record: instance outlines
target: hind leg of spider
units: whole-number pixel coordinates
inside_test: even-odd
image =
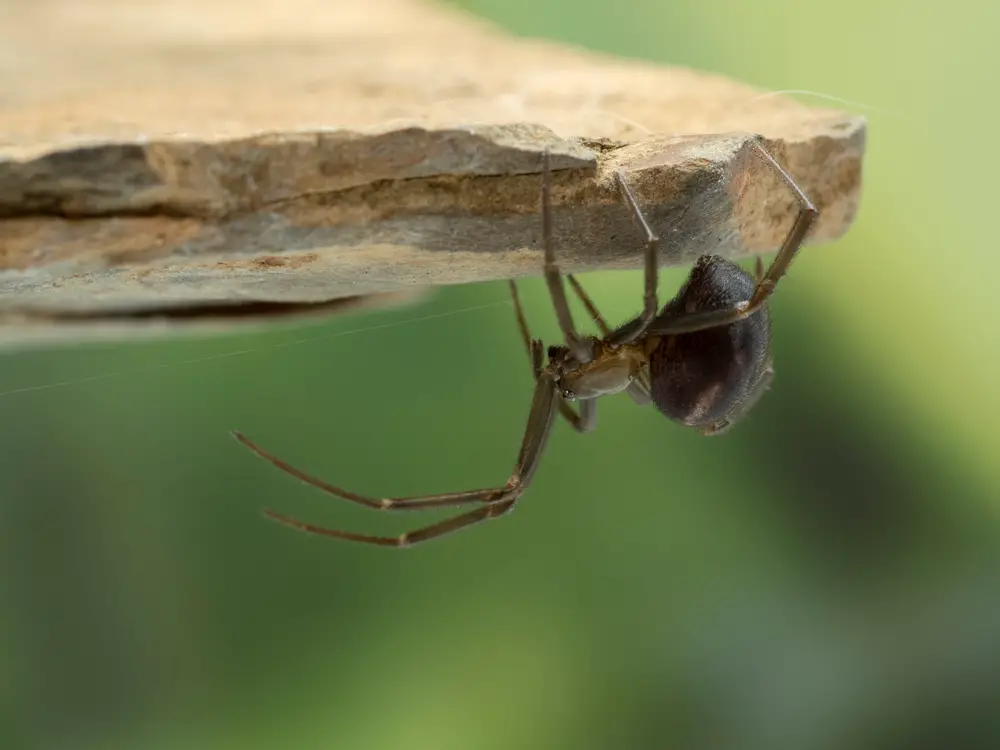
[[[776,161],[759,140],[755,138],[750,142],[754,153],[782,182],[790,190],[800,207],[795,220],[783,244],[762,278],[758,282],[754,295],[749,303],[751,307],[757,306],[772,294],[778,282],[784,275],[800,249],[805,238],[819,214],[818,210],[787,171]]]
[[[514,502],[528,487],[538,466],[555,418],[557,397],[554,378],[545,372],[537,381],[532,402],[515,466],[505,486],[454,493],[398,498],[373,498],[353,493],[310,476],[263,450],[239,432],[232,432],[237,440],[279,469],[324,492],[367,507],[388,511],[401,511],[440,507],[449,507],[480,503],[490,506]],[[266,514],[273,519],[305,531],[320,533],[320,528],[268,510]],[[363,535],[326,528],[323,535],[364,542]],[[471,524],[479,516],[471,511],[466,516]],[[481,520],[497,515],[484,512]],[[456,529],[468,524],[455,520]],[[447,533],[447,529],[433,534],[429,538]]]
[[[542,368],[542,344],[541,340],[532,339],[515,281],[509,279],[509,287],[513,303],[518,326],[531,363],[535,379],[539,378]],[[596,402],[586,401],[581,401],[579,412],[570,404],[560,397],[558,401],[558,408],[561,415],[577,432],[584,433],[592,431],[596,424]]]
[[[784,275],[800,249],[809,230],[818,216],[818,210],[793,179],[776,161],[758,140],[754,139],[750,141],[753,154],[759,158],[767,168],[773,172],[792,193],[799,206],[797,215],[777,254],[765,272],[759,276],[751,298],[732,307],[689,313],[682,312],[672,316],[658,320],[650,330],[659,335],[686,333],[726,325],[748,317],[761,307],[773,293],[778,282]]]

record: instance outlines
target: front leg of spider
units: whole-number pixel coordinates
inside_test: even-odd
[[[519,454],[512,474],[505,486],[454,493],[397,498],[375,498],[354,493],[326,482],[299,470],[261,448],[240,432],[234,431],[233,436],[253,452],[279,469],[328,494],[374,509],[386,511],[407,511],[475,504],[479,507],[440,522],[392,537],[375,536],[322,527],[268,510],[264,513],[272,519],[303,532],[334,538],[380,546],[406,547],[436,538],[509,512],[530,484],[546,445],[555,415],[556,394],[555,383],[551,374],[544,371],[537,381]]]

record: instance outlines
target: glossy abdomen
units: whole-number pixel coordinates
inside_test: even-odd
[[[713,425],[733,413],[761,377],[770,357],[770,327],[766,305],[746,319],[726,326],[688,333],[663,336],[649,358],[653,402],[665,416],[689,426]],[[702,256],[695,264],[685,284],[674,299],[662,308],[660,316],[724,308],[751,298],[755,285],[753,277],[738,265],[720,256]]]

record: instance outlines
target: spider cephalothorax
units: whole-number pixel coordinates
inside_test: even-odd
[[[235,438],[282,470],[330,494],[378,510],[413,510],[436,507],[473,506],[454,517],[393,537],[382,537],[320,527],[266,510],[267,516],[301,531],[370,544],[395,547],[410,546],[504,514],[511,510],[531,482],[557,415],[561,414],[578,433],[594,429],[597,398],[624,391],[639,405],[653,404],[666,417],[709,436],[725,431],[758,401],[771,379],[770,325],[766,302],[791,263],[819,211],[758,141],[752,140],[753,152],[791,189],[801,208],[782,246],[766,271],[758,257],[755,276],[718,254],[700,256],[678,294],[660,309],[657,292],[659,240],[649,225],[623,173],[616,172],[613,179],[645,235],[643,311],[639,316],[611,330],[578,281],[570,273],[564,276],[602,333],[600,337],[579,335],[574,324],[552,242],[551,181],[548,153],[542,155],[542,221],[545,277],[565,343],[548,348],[545,362],[542,342],[531,337],[513,280],[510,284],[518,325],[532,365],[535,389],[520,450],[511,476],[502,487],[406,498],[374,498],[353,493],[306,474],[261,449],[237,431]]]
[[[639,375],[646,364],[646,357],[642,347],[635,344],[626,344],[614,347],[595,337],[582,339],[589,356],[582,361],[575,356],[565,347],[550,347],[548,369],[553,375],[556,388],[564,399],[571,401],[593,399],[627,390]]]

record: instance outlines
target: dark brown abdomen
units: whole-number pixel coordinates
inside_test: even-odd
[[[760,378],[770,355],[770,327],[766,306],[748,318],[726,326],[689,333],[664,336],[650,355],[650,370],[653,401],[660,412],[669,418],[690,426],[711,425],[723,419],[739,405]],[[720,256],[702,256],[695,264],[685,284],[674,299],[663,307],[660,316],[722,308],[750,299],[755,287],[754,278],[739,266]]]

